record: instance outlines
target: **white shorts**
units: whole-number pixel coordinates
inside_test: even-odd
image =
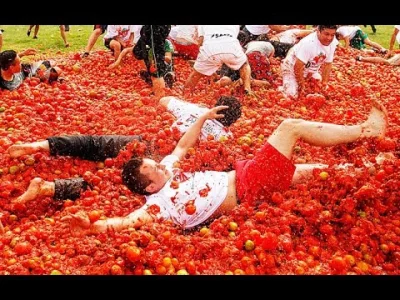
[[[298,86],[297,81],[294,74],[287,72],[282,72],[283,85],[281,89],[282,92],[287,96],[291,96],[297,98],[298,96]],[[317,80],[322,80],[322,76],[317,72],[311,74],[312,78],[316,79]]]
[[[175,116],[178,121],[182,119],[182,118],[192,114],[192,115],[199,116],[207,111],[206,107],[202,108],[195,104],[182,101],[176,98],[171,98],[167,106],[167,110],[169,111]]]
[[[170,111],[176,118],[176,120],[172,126],[174,126],[178,128],[180,132],[185,133],[198,118],[209,109],[205,107],[200,107],[192,103],[188,103],[180,100],[176,98],[171,98],[167,106],[168,111]],[[200,135],[202,140],[207,140],[209,135],[213,136],[215,140],[220,141],[222,136],[227,138],[233,136],[230,132],[226,130],[222,124],[216,120],[206,120],[202,127]]]
[[[200,51],[194,65],[194,69],[198,72],[206,76],[210,76],[218,70],[222,65],[224,63],[230,68],[234,70],[240,69],[247,61],[247,57],[244,52],[238,40],[227,39],[216,42],[210,42],[206,43],[200,47]]]
[[[388,62],[391,64],[389,65],[398,66],[400,65],[400,54],[395,54],[394,56],[389,59],[388,58]]]

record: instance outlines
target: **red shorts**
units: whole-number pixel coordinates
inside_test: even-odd
[[[292,162],[267,142],[264,145],[252,160],[243,160],[237,161],[235,165],[236,175],[236,188],[238,197],[241,202],[246,202],[253,204],[270,198],[273,192],[283,192],[289,188],[296,168]]]
[[[196,59],[199,52],[199,46],[195,44],[187,45],[182,45],[173,41],[172,40],[175,51],[179,53],[180,55],[185,56],[186,56],[187,59],[190,59],[195,60]]]

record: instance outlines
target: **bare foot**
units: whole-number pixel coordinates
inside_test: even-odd
[[[16,158],[24,155],[36,153],[36,152],[40,151],[41,148],[35,143],[28,143],[24,144],[16,144],[9,147],[7,151],[9,151],[8,152],[12,158]]]
[[[376,100],[372,100],[372,104],[373,106],[368,118],[363,124],[362,137],[384,137],[387,129],[388,123],[388,116],[386,108],[382,104]]]
[[[12,201],[13,204],[24,204],[35,199],[40,195],[46,196],[50,196],[54,195],[54,183],[52,182],[48,182],[38,177],[37,177],[32,180],[31,181],[29,186],[28,187],[27,191],[17,198]]]
[[[70,223],[69,224],[71,233],[73,236],[80,237],[86,235],[91,232],[90,231],[90,220],[88,216],[85,212],[81,211],[80,211],[75,214],[71,214],[62,218],[61,221]]]

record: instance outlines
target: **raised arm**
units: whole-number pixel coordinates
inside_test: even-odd
[[[229,107],[227,106],[219,106],[208,110],[207,112],[202,115],[196,120],[182,137],[178,143],[172,154],[177,156],[181,160],[186,154],[188,149],[194,145],[199,137],[202,127],[204,123],[207,119],[212,119],[221,118],[225,116],[217,113],[220,111]]]

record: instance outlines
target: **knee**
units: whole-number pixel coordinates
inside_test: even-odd
[[[223,76],[219,81],[219,85],[222,87],[228,85],[232,83],[232,81],[229,77],[225,76]]]
[[[305,120],[299,119],[286,119],[279,125],[278,129],[281,131],[289,132],[293,134],[298,135],[299,131],[299,128],[304,121]]]
[[[165,96],[167,97],[163,97],[159,100],[159,104],[166,108],[167,108],[168,104],[169,104],[170,100],[171,97],[169,96]]]
[[[34,177],[36,178],[32,179],[30,183],[33,184],[38,185],[42,183],[43,179],[39,177]]]

